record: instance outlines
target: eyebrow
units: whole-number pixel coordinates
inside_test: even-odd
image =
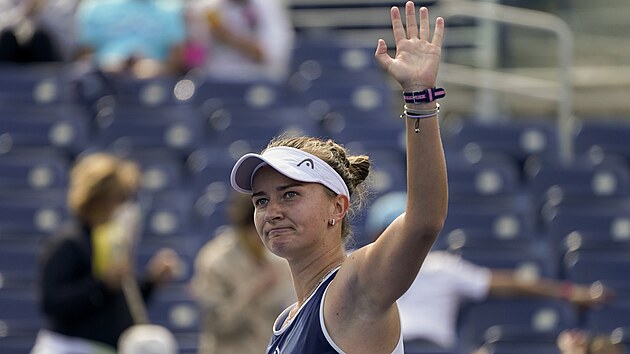
[[[278,186],[276,189],[276,191],[282,191],[296,187],[300,187],[304,185],[303,183],[295,182],[297,183],[293,183],[285,185]],[[260,196],[265,194],[265,193],[261,191],[262,192],[257,192],[252,194],[252,197],[255,197]]]

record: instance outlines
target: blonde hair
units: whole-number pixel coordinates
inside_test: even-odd
[[[70,173],[70,183],[67,201],[68,209],[83,220],[88,219],[99,205],[98,203],[109,198],[119,198],[121,202],[133,197],[139,187],[140,171],[136,164],[107,153],[93,153],[82,158],[75,164]]]
[[[369,157],[365,155],[352,156],[348,156],[346,148],[330,139],[326,140],[314,137],[281,137],[273,138],[266,148],[282,146],[297,148],[316,156],[324,161],[332,167],[342,178],[348,188],[350,195],[350,207],[348,215],[343,219],[342,226],[342,238],[346,243],[353,233],[347,218],[352,218],[358,210],[360,210],[367,195],[367,188],[363,182],[366,180],[369,174],[371,165]]]

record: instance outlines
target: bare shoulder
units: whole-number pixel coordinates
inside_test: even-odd
[[[387,352],[395,347],[400,335],[400,322],[397,309],[395,305],[385,311],[376,311],[369,298],[360,292],[358,286],[361,261],[370,250],[370,246],[366,246],[350,254],[346,259],[328,288],[324,301],[324,321],[326,328],[334,342],[348,353],[356,351],[361,353],[372,352]],[[374,348],[382,347],[382,350],[374,351]],[[353,348],[351,352],[349,348]]]

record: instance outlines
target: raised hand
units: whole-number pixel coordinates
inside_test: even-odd
[[[436,86],[438,69],[441,55],[441,48],[444,29],[444,20],[440,16],[436,20],[432,41],[430,30],[428,8],[421,7],[419,13],[420,24],[418,29],[415,13],[415,9],[413,1],[408,1],[405,6],[406,30],[403,25],[399,7],[391,7],[391,18],[394,38],[396,43],[396,53],[393,59],[387,52],[387,45],[383,39],[378,40],[375,57],[381,66],[399,83],[404,91],[416,91]]]

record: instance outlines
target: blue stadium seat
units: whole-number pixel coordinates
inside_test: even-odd
[[[442,232],[446,234],[456,229],[474,230],[483,231],[500,239],[514,239],[535,233],[535,219],[530,201],[526,196],[516,195],[471,197],[464,195],[451,195],[449,202],[449,211]]]
[[[0,290],[10,288],[34,289],[37,276],[38,266],[39,244],[36,242],[1,241],[0,244]]]
[[[225,81],[210,79],[197,83],[194,95],[192,99],[193,104],[203,109],[210,109],[219,102],[230,104],[236,104],[251,109],[278,108],[284,106],[287,102],[285,95],[285,88],[280,85],[265,81],[255,82],[247,82]]]
[[[521,186],[519,173],[519,167],[514,159],[508,155],[500,153],[486,154],[480,154],[476,156],[467,156],[458,152],[459,153],[447,153],[446,156],[449,184],[449,194],[469,194],[483,196],[501,195],[512,194],[519,192]]]
[[[578,322],[577,314],[570,304],[559,300],[537,299],[511,299],[507,300],[488,300],[481,303],[475,303],[462,310],[460,321],[458,325],[461,342],[476,347],[485,341],[484,335],[490,326],[499,325],[521,326],[530,331],[555,331],[576,326]]]
[[[518,121],[510,120],[510,122],[489,124],[480,123],[469,120],[462,120],[445,127],[445,144],[458,151],[465,151],[469,149],[479,149],[483,152],[499,152],[508,154],[514,157],[519,163],[523,163],[528,156],[541,155],[555,156],[557,149],[556,134],[553,126],[548,122],[530,120],[526,121]]]
[[[539,354],[558,354],[558,349],[557,345],[553,342],[516,342],[514,343],[494,343],[487,346],[490,354],[530,354],[534,353]]]
[[[305,36],[298,36],[292,56],[292,67],[294,71],[307,70],[310,68],[301,67],[305,62],[312,61],[318,62],[322,68],[330,68],[338,70],[344,70],[352,72],[359,72],[368,69],[373,69],[379,67],[374,57],[374,48],[357,46],[350,43],[346,43],[339,41],[331,41],[330,37],[321,38]],[[310,70],[316,70],[311,68]]]
[[[620,155],[627,159],[630,158],[630,148],[627,143],[630,138],[630,124],[624,120],[607,121],[599,120],[591,120],[589,121],[582,121],[578,129],[575,134],[574,143],[576,152],[581,154],[592,153],[603,153]]]
[[[502,324],[489,327],[484,334],[484,338],[487,344],[525,342],[535,342],[539,343],[544,342],[556,344],[558,334],[564,329],[556,328],[539,330],[534,328],[527,324],[525,325],[521,324],[511,325]]]
[[[371,161],[369,182],[371,191],[378,195],[382,195],[391,191],[406,191],[406,164],[405,155],[397,150],[372,150],[368,152]]]
[[[588,252],[593,251],[599,251],[604,252],[608,251],[617,252],[621,251],[630,253],[630,237],[620,236],[622,237],[616,236],[604,231],[573,231],[561,239],[560,251],[565,253],[583,250]]]
[[[185,103],[189,100],[194,88],[188,81],[184,82],[173,76],[162,76],[144,79],[140,79],[132,76],[110,75],[100,72],[86,72],[75,79],[77,95],[84,99],[86,104],[97,105],[102,104],[102,99],[111,100],[120,106],[139,107],[160,107]]]
[[[3,308],[0,320],[8,321],[9,320],[20,322],[25,327],[32,328],[42,324],[42,315],[40,314],[36,291],[32,289],[6,289],[0,289],[0,308]]]
[[[65,203],[65,191],[61,190],[43,191],[16,191],[4,189],[0,191],[0,232],[23,234],[29,233],[37,235],[44,233],[50,233],[55,231],[67,217],[68,214]]]
[[[9,151],[13,149],[38,148],[44,148],[58,151],[72,156],[77,154],[87,147],[90,140],[91,134],[89,121],[82,111],[76,107],[69,106],[49,108],[34,108],[26,106],[17,108],[5,109],[0,110],[0,122],[2,126],[0,133],[0,143],[3,151]]]
[[[203,126],[194,109],[187,106],[169,106],[156,108],[136,107],[131,108],[117,107],[111,110],[104,111],[96,118],[98,125],[97,142],[100,147],[126,155],[136,150],[146,151],[151,149],[177,153],[183,158],[203,144]]]
[[[555,265],[545,252],[543,252],[530,245],[530,248],[518,249],[502,249],[499,251],[495,248],[491,248],[485,247],[481,248],[469,247],[463,247],[453,250],[453,252],[460,255],[466,260],[478,265],[494,269],[509,269],[515,271],[520,278],[527,279],[535,279],[541,277],[554,278],[558,276],[558,271]]]
[[[3,354],[29,354],[34,344],[36,338],[39,325],[31,321],[13,320],[5,320],[0,317],[0,329],[2,330],[2,334],[0,337],[0,346]]]
[[[160,204],[151,206],[146,210],[144,230],[147,238],[182,238],[189,237],[192,231],[189,218],[190,212],[190,208],[176,205],[178,203],[171,203],[167,204],[161,203]]]
[[[317,81],[309,82],[308,86],[303,89],[303,91],[294,93],[303,104],[308,104],[316,100],[322,99],[334,102],[342,99],[350,102],[358,111],[369,112],[375,110],[381,112],[379,109],[385,107],[391,107],[393,100],[393,94],[390,86],[381,79],[376,79],[372,82],[362,82],[361,80],[343,81],[332,80],[328,81]],[[392,112],[390,116],[395,117],[396,113]]]
[[[549,203],[542,208],[541,213],[541,219],[544,230],[549,237],[556,240],[560,240],[571,232],[576,231],[596,232],[603,234],[608,234],[613,239],[621,240],[630,238],[630,199],[625,198],[602,200],[594,199],[575,202],[565,200],[556,205]]]
[[[288,107],[261,110],[255,109],[249,109],[228,105],[222,105],[206,118],[207,142],[215,146],[226,146],[235,141],[242,140],[261,148],[265,146],[274,137],[281,135],[291,136],[318,135],[319,129],[317,122],[309,117],[308,111],[299,107]]]
[[[367,121],[359,123],[346,124],[342,130],[324,136],[334,139],[337,142],[346,146],[352,154],[370,154],[371,151],[388,150],[395,151],[405,151],[405,129],[403,124],[384,124],[377,121]]]
[[[567,253],[564,258],[564,265],[567,278],[573,281],[583,283],[589,283],[601,280],[610,280],[627,281],[630,273],[630,252],[626,251],[612,250],[575,250]]]
[[[0,188],[15,189],[60,189],[67,187],[67,174],[71,160],[64,154],[60,154],[53,151],[34,149],[20,149],[18,150],[13,150],[8,153],[0,155]]]
[[[33,105],[42,106],[56,105],[60,103],[67,103],[73,101],[73,96],[68,88],[69,73],[65,64],[49,64],[21,65],[4,63],[0,65],[0,102],[3,106],[8,104],[29,106]]]
[[[394,112],[388,104],[382,104],[375,101],[360,99],[361,93],[349,101],[347,98],[325,99],[316,99],[306,103],[307,109],[311,117],[320,123],[323,133],[327,135],[333,135],[345,129],[351,129],[357,126],[368,124],[376,129],[383,127],[404,129],[404,123],[399,117],[400,112]],[[369,90],[365,91],[358,91],[369,95]],[[369,104],[365,104],[365,102],[373,102]],[[401,144],[400,148],[404,148]]]
[[[153,194],[157,193],[182,192],[188,182],[187,177],[187,173],[184,160],[180,158],[177,154],[164,151],[154,152],[156,151],[134,151],[128,157],[139,165],[142,172],[142,179],[141,186],[143,190]]]
[[[616,301],[597,309],[590,310],[587,315],[586,323],[588,328],[594,332],[609,333],[619,327],[630,327],[630,302],[627,298],[626,301]]]
[[[571,198],[576,199],[580,198],[585,199],[630,196],[630,170],[626,162],[608,157],[607,159],[595,162],[590,159],[578,159],[570,166],[564,166],[554,159],[550,161],[540,161],[543,159],[531,159],[527,161],[526,169],[528,189],[540,200]]]
[[[186,166],[191,177],[192,183],[192,187],[196,193],[203,193],[213,182],[222,182],[229,186],[231,169],[239,158],[245,153],[254,152],[260,152],[260,150],[252,148],[250,144],[244,144],[243,149],[239,149],[238,146],[227,146],[221,147],[207,146],[193,152],[187,159]],[[221,200],[225,199],[225,194],[224,196]]]
[[[500,234],[490,232],[480,229],[457,228],[446,233],[442,233],[438,238],[435,244],[441,248],[456,252],[459,250],[474,249],[490,249],[510,251],[519,250],[523,251],[528,250],[532,251],[536,249],[538,241],[533,234],[511,234],[507,237]]]
[[[188,333],[197,331],[199,329],[200,313],[196,303],[189,293],[186,286],[172,286],[168,288],[158,290],[147,307],[149,318],[152,323],[162,325],[168,328],[176,334],[181,333]]]

